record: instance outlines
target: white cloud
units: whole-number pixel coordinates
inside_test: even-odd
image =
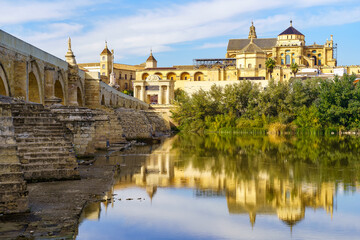
[[[226,42],[222,42],[220,43],[205,43],[201,46],[197,48],[202,49],[218,48],[222,48],[226,47],[228,43]]]
[[[80,0],[72,1],[68,0],[48,1],[42,1],[38,0],[34,1],[20,0],[21,1],[6,0],[2,0],[0,3],[1,4],[0,13],[0,25],[6,25],[24,23],[35,21],[58,20],[62,20],[78,14],[81,8],[95,4],[94,1],[86,0]]]
[[[66,39],[70,34],[73,40],[73,49],[79,62],[98,61],[99,53],[103,50],[105,40],[114,48],[117,60],[125,56],[146,56],[152,47],[155,53],[173,51],[173,44],[184,44],[195,40],[199,40],[239,33],[239,37],[247,37],[251,19],[254,19],[259,36],[272,33],[285,29],[291,17],[294,21],[295,25],[300,30],[305,27],[321,26],[360,21],[359,7],[351,8],[351,6],[330,12],[319,12],[320,7],[313,11],[306,11],[311,7],[325,6],[323,7],[336,6],[344,2],[355,2],[351,0],[306,0],[300,1],[296,4],[287,0],[275,0],[271,1],[265,0],[252,1],[244,0],[214,0],[210,1],[200,1],[184,4],[169,4],[165,6],[153,9],[139,9],[134,16],[110,16],[106,14],[96,17],[97,21],[87,22],[87,26],[83,26],[83,23],[71,23],[47,26],[44,32],[33,32],[20,37],[62,58],[66,51]],[[54,18],[69,17],[73,16],[76,9],[90,3],[86,0],[82,0],[66,12],[64,9],[73,5],[66,1],[48,3],[45,7],[48,13],[37,10],[32,14],[39,13],[38,19]],[[200,48],[226,47],[226,43],[209,44],[203,44]],[[17,21],[26,21],[37,18],[26,15]],[[36,1],[34,6],[30,6],[30,10],[41,2]],[[293,12],[287,12],[290,7]],[[281,14],[275,14],[275,10]]]

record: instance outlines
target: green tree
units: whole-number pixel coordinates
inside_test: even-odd
[[[270,77],[272,73],[274,68],[275,68],[276,64],[276,62],[273,58],[269,58],[265,61],[265,65],[267,70],[270,75]]]
[[[296,76],[296,75],[299,69],[299,67],[297,63],[292,63],[290,67],[292,72],[294,75],[295,78]]]
[[[320,86],[319,101],[317,102],[317,106],[319,111],[320,121],[323,126],[335,126],[348,128],[350,126],[359,121],[360,111],[360,88],[359,84],[354,84],[356,77],[355,75],[349,76],[350,75],[345,75],[340,78],[337,76],[332,80],[322,80]]]

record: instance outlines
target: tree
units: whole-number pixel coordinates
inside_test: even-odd
[[[296,78],[296,73],[298,72],[299,68],[298,64],[296,63],[292,63],[290,67],[292,72]]]
[[[274,69],[276,65],[276,61],[272,58],[268,58],[265,63],[265,65],[267,69],[267,70],[270,74],[271,75],[273,71],[273,69]]]

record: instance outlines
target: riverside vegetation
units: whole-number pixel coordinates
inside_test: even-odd
[[[345,75],[341,78],[337,76],[333,80],[319,78],[302,80],[294,77],[290,81],[278,82],[270,80],[266,90],[260,91],[259,85],[251,83],[251,81],[242,81],[236,84],[223,87],[213,85],[210,91],[200,90],[190,96],[180,90],[176,91],[175,103],[177,107],[173,112],[173,119],[179,123],[179,130],[195,132],[211,131],[222,132],[239,132],[256,134],[263,133],[277,134],[307,132],[339,132],[347,130],[358,131],[360,127],[360,84],[355,84],[356,75]]]

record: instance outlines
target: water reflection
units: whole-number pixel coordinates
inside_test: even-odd
[[[114,157],[119,164],[132,163],[131,171],[125,165],[111,190],[104,198],[103,206],[106,210],[108,205],[114,206],[114,194],[134,187],[146,190],[151,203],[155,198],[158,189],[193,189],[193,195],[197,200],[220,197],[226,198],[228,213],[246,215],[253,229],[258,215],[275,216],[291,228],[299,222],[304,220],[307,210],[323,209],[331,220],[337,205],[337,196],[338,192],[352,193],[360,190],[359,179],[360,168],[359,153],[360,140],[356,138],[341,137],[325,138],[308,138],[250,137],[243,137],[211,135],[204,137],[193,135],[179,136],[169,139],[149,154],[122,156]],[[99,219],[101,206],[97,203],[89,206],[84,212],[83,219]]]

